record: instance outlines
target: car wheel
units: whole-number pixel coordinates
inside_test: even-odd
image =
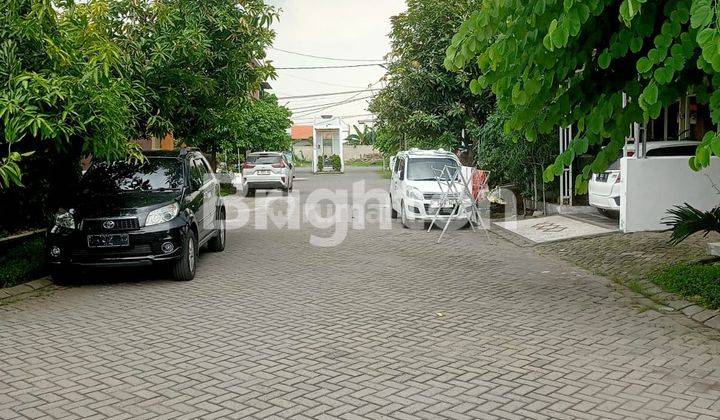
[[[226,226],[225,215],[224,211],[221,211],[219,220],[217,221],[220,225],[214,237],[208,241],[208,249],[212,252],[220,252],[224,251],[225,247],[226,239]]]
[[[398,213],[393,207],[392,201],[392,197],[390,194],[391,215],[392,220],[393,219],[397,219],[398,217]]]
[[[608,218],[618,220],[620,215],[618,211],[609,210],[598,208],[599,213]]]
[[[255,195],[255,189],[247,186],[244,189],[244,196],[247,197],[254,197]]]
[[[401,218],[401,222],[404,228],[410,228],[404,204],[404,202],[401,202],[401,208],[400,212]]]
[[[197,260],[199,255],[198,250],[197,238],[194,232],[190,231],[184,237],[183,246],[181,258],[173,265],[173,277],[179,281],[190,281],[195,277]]]
[[[72,285],[76,277],[74,272],[70,269],[62,267],[54,268],[50,269],[50,274],[54,283],[61,286],[65,286]]]

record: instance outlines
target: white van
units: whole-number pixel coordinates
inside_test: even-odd
[[[422,150],[414,149],[407,151],[401,151],[391,159],[391,173],[390,190],[392,213],[393,218],[400,217],[404,226],[408,228],[413,221],[430,222],[437,213],[440,206],[443,192],[446,188],[438,181],[438,177],[445,167],[456,168],[461,166],[459,159],[452,153],[441,149],[437,150]],[[446,202],[439,212],[438,219],[442,220],[449,218],[453,211],[454,203]],[[462,217],[471,210],[472,205],[468,197],[467,205],[463,205],[458,211],[463,212]],[[463,191],[464,187],[461,182],[456,181],[458,191]]]

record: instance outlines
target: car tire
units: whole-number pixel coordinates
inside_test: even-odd
[[[225,213],[221,209],[220,213],[220,217],[217,222],[221,225],[213,237],[208,242],[208,250],[212,252],[223,252],[225,248],[226,240],[226,228]]]
[[[599,213],[606,217],[611,219],[618,220],[620,215],[619,211],[608,210],[604,209],[598,208]]]
[[[188,231],[183,240],[183,245],[181,257],[174,265],[172,269],[172,273],[174,278],[179,281],[190,281],[195,277],[197,261],[199,253],[197,237],[193,231]]]
[[[392,220],[393,219],[397,219],[398,217],[398,213],[393,207],[392,201],[392,197],[390,194],[391,215]]]
[[[409,229],[410,227],[407,217],[405,209],[404,202],[401,202],[401,207],[400,214],[401,222],[403,227]]]
[[[254,197],[255,195],[255,189],[246,186],[243,192],[245,197]]]
[[[59,267],[57,268],[52,268],[50,271],[50,275],[53,281],[56,285],[63,286],[67,286],[73,284],[76,278],[76,274],[73,270],[66,268]]]

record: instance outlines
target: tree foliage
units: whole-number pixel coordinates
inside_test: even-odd
[[[477,144],[476,161],[478,167],[491,171],[489,181],[493,186],[502,185],[514,185],[522,197],[528,198],[532,197],[536,187],[541,183],[544,166],[552,162],[557,152],[557,138],[550,135],[542,135],[534,142],[510,142],[502,129],[508,117],[498,113],[494,113],[490,116],[485,124],[480,128],[475,136],[479,139]]]
[[[238,107],[228,111],[224,123],[219,125],[224,129],[217,135],[221,139],[221,149],[228,153],[233,153],[239,150],[243,153],[247,150],[258,151],[286,151],[291,149],[291,138],[287,131],[292,126],[291,112],[285,107],[279,105],[275,95],[263,95],[260,100],[254,101],[242,107]]]
[[[3,0],[4,14],[0,20],[0,186],[19,185],[23,154],[34,151],[44,154],[53,149],[56,157],[77,162],[81,154],[109,160],[140,153],[133,140],[172,132],[180,142],[208,147],[239,114],[235,110],[248,106],[250,92],[272,73],[272,67],[258,63],[274,36],[270,26],[278,13],[261,0],[55,0]]]
[[[560,126],[576,125],[577,131],[570,148],[544,171],[547,181],[561,174],[564,167],[571,164],[575,156],[586,153],[591,145],[603,145],[592,164],[587,166],[578,177],[577,184],[582,192],[591,172],[602,172],[620,153],[632,122],[644,123],[659,116],[662,109],[687,93],[695,93],[699,103],[709,103],[714,124],[720,123],[720,38],[718,1],[712,0],[537,0],[530,3],[516,0],[484,0],[461,26],[447,51],[444,66],[457,72],[474,65],[481,75],[469,83],[470,91],[482,94],[483,88],[490,88],[496,96],[499,110],[509,116],[504,132],[531,142],[543,134],[553,133]],[[720,136],[713,131],[706,135],[689,165],[695,170],[709,165],[711,154],[720,155]],[[631,100],[624,106],[623,93]]]
[[[388,58],[390,62],[386,78],[388,84],[371,103],[370,109],[377,117],[378,139],[375,146],[385,154],[392,154],[403,147],[422,147],[455,149],[459,144],[462,130],[482,124],[491,108],[492,97],[475,97],[465,88],[471,78],[470,73],[462,72],[454,74],[443,67],[444,52],[451,40],[450,28],[456,28],[470,14],[477,0],[462,0],[450,2],[442,0],[408,0],[408,10],[392,18],[392,30],[390,34],[392,50]]]
[[[372,128],[365,125],[362,130],[356,125],[353,126],[354,133],[350,134],[347,138],[350,144],[355,145],[371,145],[375,143],[376,135],[376,131]]]

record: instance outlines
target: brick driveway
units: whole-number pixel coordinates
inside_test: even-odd
[[[197,279],[189,283],[178,283],[135,272],[87,275],[88,285],[55,291],[52,295],[0,307],[0,418],[237,418],[241,417],[358,418],[713,418],[720,413],[720,345],[702,329],[677,317],[639,310],[601,279],[527,248],[519,248],[494,236],[489,244],[484,236],[467,231],[452,232],[441,245],[434,245],[435,233],[404,230],[395,225],[392,230],[351,231],[340,247],[320,248],[308,245],[310,229],[257,231],[247,228],[231,233],[226,253],[202,255]],[[369,169],[340,176],[309,177],[295,188],[339,187],[361,178],[378,187],[387,183]],[[121,281],[129,278],[150,277],[137,282]]]

